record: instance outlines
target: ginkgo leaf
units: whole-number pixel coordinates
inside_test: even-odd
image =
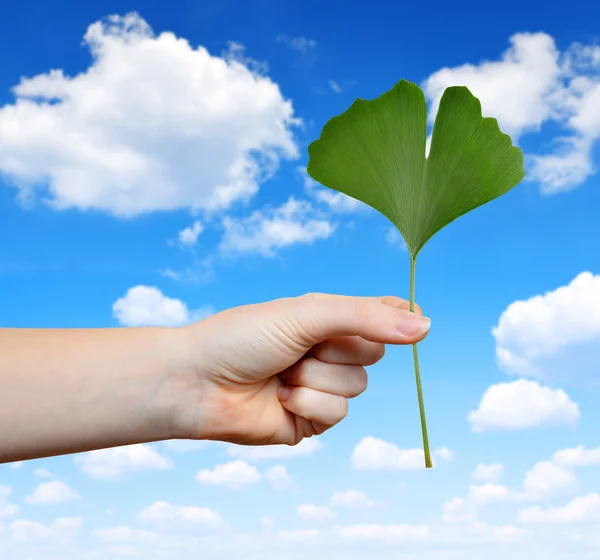
[[[325,186],[364,202],[386,216],[397,228],[405,240],[411,258],[410,298],[411,311],[414,311],[414,282],[416,257],[431,237],[457,218],[509,191],[524,178],[522,150],[513,146],[509,136],[501,132],[495,118],[483,118],[480,101],[465,87],[448,87],[442,96],[434,125],[429,157],[426,157],[427,127],[427,110],[424,92],[415,84],[401,79],[393,88],[374,100],[357,99],[348,110],[326,122],[319,139],[310,144],[307,171],[311,177]],[[426,465],[431,467],[416,345],[413,345],[414,358],[426,460]]]
[[[429,158],[426,157],[427,114],[425,96],[416,84],[401,79],[395,87],[374,100],[357,99],[346,112],[326,122],[320,138],[309,145],[308,173],[313,179],[330,188],[342,192],[371,206],[386,216],[400,231],[413,259],[434,234],[462,215],[500,196],[518,184],[524,178],[523,157],[520,148],[513,147],[509,136],[501,132],[495,119],[482,117],[480,101],[465,87],[448,87],[443,94],[434,126]]]

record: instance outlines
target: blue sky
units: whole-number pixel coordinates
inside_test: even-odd
[[[409,347],[388,348],[385,359],[369,369],[369,389],[351,403],[349,416],[331,431],[293,448],[247,449],[213,443],[144,445],[0,466],[0,556],[13,559],[103,558],[137,555],[146,558],[304,558],[459,559],[499,558],[596,559],[600,553],[599,421],[600,291],[598,139],[600,135],[600,42],[594,26],[600,7],[584,2],[559,3],[505,2],[496,13],[474,2],[385,3],[234,1],[200,2],[19,2],[3,8],[0,28],[0,325],[12,327],[101,327],[150,324],[182,325],[229,307],[317,291],[358,295],[408,295],[409,258],[401,240],[383,216],[306,178],[307,147],[328,119],[344,111],[357,97],[375,98],[403,78],[419,84],[426,93],[432,118],[444,87],[466,84],[526,155],[527,179],[508,194],[449,225],[429,242],[417,261],[416,299],[433,323],[420,353],[430,438],[436,453],[436,469],[423,470],[417,402]]]

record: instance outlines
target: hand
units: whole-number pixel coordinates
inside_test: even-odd
[[[386,344],[409,344],[423,340],[429,328],[429,320],[422,317],[419,307],[415,306],[416,313],[410,313],[407,301],[392,296],[373,298],[309,294],[304,296],[233,308],[209,317],[184,329],[191,354],[189,366],[181,373],[172,376],[169,382],[172,406],[170,416],[175,437],[186,439],[210,439],[248,445],[282,444],[295,445],[304,438],[322,433],[342,420],[348,412],[348,399],[357,396],[367,388],[367,376],[364,366],[372,365],[383,357]]]

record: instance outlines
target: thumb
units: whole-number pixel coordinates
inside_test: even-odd
[[[387,344],[408,344],[418,342],[424,338],[430,327],[430,319],[409,311],[407,301],[392,296],[380,297],[359,297],[324,294],[307,294],[289,300],[296,327],[301,331],[297,333],[303,341],[313,345],[336,336],[358,336],[366,340]]]

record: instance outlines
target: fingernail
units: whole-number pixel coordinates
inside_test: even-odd
[[[407,336],[413,337],[417,337],[423,334],[429,330],[431,322],[429,318],[413,313],[403,313],[398,319],[397,326],[398,330]]]
[[[289,387],[283,386],[282,387],[279,391],[279,399],[282,401],[286,401],[288,398],[291,390]]]

